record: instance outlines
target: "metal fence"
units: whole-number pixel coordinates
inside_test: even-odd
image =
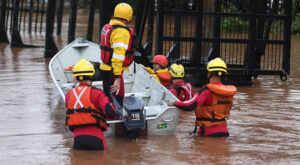
[[[11,35],[11,47],[28,47],[26,46],[34,47],[34,45],[29,45],[23,44],[20,34],[20,32],[27,33],[40,33],[45,32],[46,16],[46,9],[47,2],[44,0],[2,0],[1,3],[0,26],[0,35],[1,37],[0,42],[8,42],[7,32]]]
[[[196,73],[203,72],[206,62],[211,59],[217,57],[223,58],[228,65],[230,74],[256,76],[260,74],[277,75],[283,76],[290,73],[290,58],[291,0],[215,0],[207,1],[201,0],[193,1],[169,0],[157,0],[155,50],[155,54],[165,54],[171,62],[179,62],[185,65],[186,69],[191,73]],[[153,55],[153,51],[147,53]]]
[[[125,0],[134,7],[135,19],[135,29],[137,33],[138,48],[143,54],[142,58],[136,58],[140,62],[149,63],[148,59],[150,59],[156,54],[162,54],[166,55],[171,63],[176,62],[183,64],[188,74],[204,74],[205,64],[211,59],[218,57],[223,58],[228,65],[229,73],[233,75],[245,76],[249,79],[254,76],[262,74],[286,76],[285,75],[290,73],[290,53],[291,31],[291,8],[292,0],[173,0]],[[11,35],[11,47],[17,47],[26,46],[21,39],[20,32],[35,33],[46,32],[45,57],[51,57],[58,51],[52,36],[55,27],[58,35],[61,31],[63,10],[66,6],[64,0],[1,0],[0,27],[0,42],[8,42],[7,33]],[[113,12],[114,7],[118,1],[104,0],[90,0],[83,3],[88,4],[89,12],[86,38],[91,41],[93,34],[95,25],[94,20],[95,10],[99,8],[99,24],[97,32],[101,30],[102,26],[108,22]],[[69,14],[68,33],[68,42],[74,41],[76,33],[76,21],[78,5],[78,0],[70,0],[68,3]],[[56,16],[56,25],[54,21]]]

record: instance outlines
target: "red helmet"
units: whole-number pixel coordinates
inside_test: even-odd
[[[156,55],[153,59],[153,63],[157,63],[162,66],[166,67],[168,65],[168,61],[166,57],[163,55]]]

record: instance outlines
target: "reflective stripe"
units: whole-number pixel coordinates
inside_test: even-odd
[[[123,43],[113,43],[112,48],[118,47],[122,47],[123,48],[128,49],[128,45],[127,45]]]
[[[189,95],[189,99],[193,98],[192,97],[192,94],[190,89],[185,86],[180,86],[183,88],[187,91]]]
[[[114,53],[112,57],[113,58],[123,60],[125,60],[125,55],[116,54]]]
[[[77,104],[80,104],[81,108],[85,107],[84,106],[80,100],[80,99],[84,93],[87,88],[87,86],[86,86],[79,95],[78,97],[75,89],[76,88],[73,88],[73,92],[75,97],[76,97],[76,103],[74,105],[73,109],[78,109],[76,108]]]

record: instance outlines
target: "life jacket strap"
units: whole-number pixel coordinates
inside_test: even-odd
[[[88,109],[83,108],[81,109],[68,109],[67,111],[67,115],[77,113],[79,112],[84,113],[92,113],[101,114],[99,115],[104,116],[103,112],[98,111],[93,109],[88,108]]]
[[[225,118],[221,119],[216,119],[202,118],[196,118],[198,122],[199,121],[209,121],[213,122],[218,121],[225,121],[226,119]]]
[[[101,44],[100,49],[111,52],[113,52],[113,49],[106,46],[102,46]]]

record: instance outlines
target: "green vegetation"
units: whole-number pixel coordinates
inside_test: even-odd
[[[293,0],[292,9],[292,34],[296,34],[299,35],[300,33],[300,0]]]

